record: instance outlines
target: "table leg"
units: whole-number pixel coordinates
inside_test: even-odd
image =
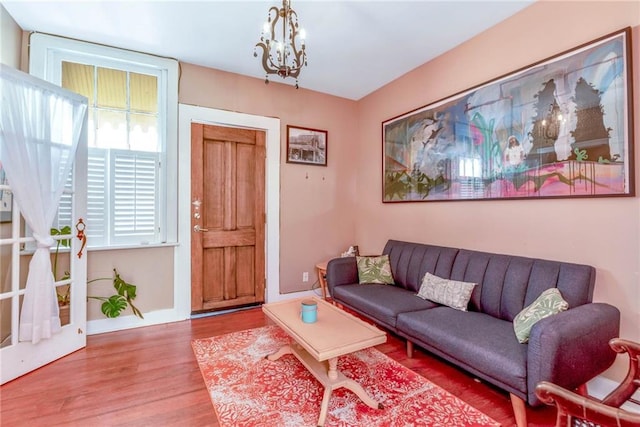
[[[328,374],[328,378],[332,380],[336,380],[338,377],[337,364],[338,358],[332,358],[328,360],[329,365]]]
[[[319,418],[318,421],[318,426],[323,426],[327,416],[329,403],[331,394],[333,390],[331,386],[326,386],[324,391]]]
[[[355,394],[368,406],[374,409],[384,409],[383,405],[369,396],[361,385],[354,380],[348,378],[337,369],[338,361],[337,357],[329,359],[325,362],[321,362],[314,358],[296,342],[289,345],[285,345],[273,354],[266,356],[267,359],[273,361],[287,354],[293,354],[315,377],[324,387],[323,399],[322,400],[318,422],[318,426],[323,426],[328,414],[328,409],[332,391],[344,386]]]
[[[360,384],[354,381],[349,379],[342,386],[350,390],[354,393],[368,406],[374,409],[384,409],[383,405],[372,398],[371,398]]]
[[[290,346],[291,345],[284,345],[278,350],[274,353],[266,356],[265,358],[271,361],[274,361],[287,354],[293,354],[293,352]]]
[[[344,375],[340,375],[341,378],[338,382],[339,376],[339,372],[337,369],[338,358],[332,358],[328,360],[328,367],[327,375],[330,381],[327,383],[322,383],[325,387],[318,424],[318,426],[323,426],[327,415],[330,397],[333,390],[344,386],[358,396],[366,405],[374,409],[384,409],[384,406],[369,396],[362,386],[354,380],[344,377]]]

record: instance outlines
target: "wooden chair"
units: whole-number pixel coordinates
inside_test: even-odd
[[[626,378],[607,396],[602,401],[587,395],[583,396],[546,381],[540,382],[536,388],[536,394],[543,402],[549,405],[555,405],[557,409],[556,427],[587,426],[615,426],[622,427],[629,426],[640,427],[640,413],[632,412],[619,408],[628,401],[640,386],[640,343],[633,342],[619,338],[614,338],[608,343],[616,353],[628,353],[630,363]]]

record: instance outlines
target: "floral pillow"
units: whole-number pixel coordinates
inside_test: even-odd
[[[550,288],[542,293],[533,303],[523,309],[514,319],[513,323],[516,336],[520,343],[528,343],[530,332],[534,324],[540,320],[568,309],[568,304],[563,298],[560,292],[557,288]]]
[[[427,272],[424,277],[419,291],[417,295],[421,298],[430,300],[439,304],[445,305],[458,310],[467,311],[467,306],[476,283],[464,282],[446,279],[433,275]]]
[[[395,282],[392,273],[388,255],[381,255],[383,256],[363,257],[357,256],[356,259],[358,271],[359,283],[390,284],[394,284]]]

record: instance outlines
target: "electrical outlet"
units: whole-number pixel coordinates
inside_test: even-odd
[[[309,280],[309,273],[307,272],[303,272],[302,278],[303,282],[308,282]]]

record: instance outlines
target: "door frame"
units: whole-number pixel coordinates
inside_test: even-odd
[[[266,131],[265,207],[266,217],[265,238],[266,272],[266,287],[265,298],[268,303],[282,299],[279,288],[280,236],[280,119],[183,104],[179,104],[179,122],[178,209],[178,230],[179,244],[176,248],[174,276],[174,305],[181,320],[191,317],[191,199],[190,175],[191,171],[191,122],[231,127],[249,128]]]

